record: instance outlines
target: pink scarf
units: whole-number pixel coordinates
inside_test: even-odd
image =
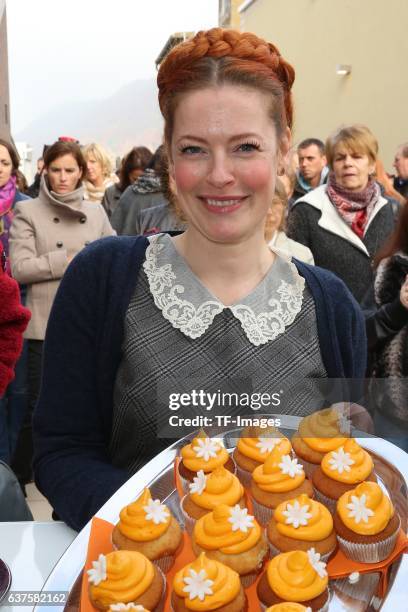
[[[367,185],[364,190],[357,192],[349,191],[339,186],[335,179],[334,173],[330,173],[327,188],[327,194],[338,213],[342,218],[360,238],[364,238],[364,231],[376,204],[381,194],[380,188],[373,178],[369,178]]]
[[[9,249],[9,232],[13,216],[12,206],[14,202],[16,191],[16,176],[11,176],[7,183],[2,187],[0,189],[0,240],[2,244],[4,252],[8,261]],[[9,263],[6,268],[9,272]]]

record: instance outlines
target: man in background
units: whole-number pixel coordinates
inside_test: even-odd
[[[398,149],[395,155],[394,162],[394,167],[396,171],[397,176],[394,177],[393,185],[394,189],[400,193],[404,198],[408,199],[408,142],[401,145]]]
[[[297,151],[299,162],[299,166],[296,172],[296,182],[293,194],[290,201],[289,206],[302,196],[326,182],[328,173],[327,163],[325,153],[324,143],[320,140],[316,138],[309,138],[302,141],[298,146]]]

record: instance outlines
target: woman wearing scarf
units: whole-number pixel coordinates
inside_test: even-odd
[[[331,270],[344,281],[356,299],[360,303],[373,281],[372,260],[395,227],[395,202],[383,196],[379,185],[374,178],[375,167],[378,151],[378,142],[367,127],[360,125],[353,125],[339,129],[327,139],[326,146],[326,154],[330,171],[328,183],[310,192],[295,202],[288,218],[288,235],[293,239],[309,247],[312,252],[316,265]]]
[[[79,145],[73,142],[58,141],[48,148],[44,157],[44,175],[41,181],[39,198],[16,205],[10,233],[10,256],[12,273],[16,280],[27,285],[27,306],[32,312],[31,321],[24,335],[28,340],[28,381],[30,412],[23,426],[16,453],[17,461],[13,465],[21,481],[28,482],[31,477],[31,413],[36,402],[40,386],[42,353],[46,327],[54,298],[64,272],[77,253],[94,240],[115,234],[104,210],[100,204],[84,201],[82,179],[86,171],[86,164]]]
[[[10,463],[12,454],[14,450],[22,420],[26,409],[26,350],[16,365],[14,379],[0,394],[0,460]],[[20,192],[17,186],[17,176],[20,160],[15,148],[7,141],[0,139],[0,249],[6,273],[10,275],[9,248],[9,233],[16,203],[30,198]],[[4,296],[0,294],[0,301],[4,300]],[[2,281],[6,282],[5,274]]]
[[[102,203],[106,189],[119,181],[118,177],[112,172],[112,164],[109,155],[102,146],[96,143],[90,143],[83,148],[83,154],[86,164],[86,172],[84,176],[84,199],[96,203]]]

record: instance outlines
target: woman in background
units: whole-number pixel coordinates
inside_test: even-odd
[[[118,178],[113,172],[113,168],[111,160],[107,152],[100,144],[94,143],[90,143],[83,148],[82,151],[86,164],[86,172],[84,176],[84,199],[97,203],[101,203],[107,188],[118,182]]]
[[[366,313],[366,322],[368,345],[370,359],[369,374],[373,377],[369,384],[371,405],[374,413],[374,422],[377,434],[391,439],[395,443],[408,451],[408,206],[404,205],[401,209],[397,227],[387,243],[378,255],[375,261],[376,270],[374,284],[363,305]]]
[[[20,437],[16,460],[22,465],[14,469],[20,475],[24,468],[27,474],[22,480],[27,482],[31,481],[31,414],[36,403],[40,387],[42,354],[45,332],[52,304],[58,287],[67,267],[76,254],[93,241],[104,236],[110,236],[115,234],[101,205],[85,201],[83,195],[82,178],[86,171],[86,164],[79,145],[75,143],[58,141],[48,148],[44,157],[44,175],[41,181],[39,198],[16,204],[10,235],[10,257],[13,276],[19,282],[27,285],[27,307],[32,311],[32,318],[24,336],[28,339],[28,365],[29,413]]]
[[[101,203],[110,219],[118,205],[120,198],[124,191],[140,177],[149,164],[152,158],[152,153],[147,147],[142,146],[138,147],[134,147],[122,160],[119,172],[119,182],[112,185],[106,189],[104,196]]]
[[[0,395],[0,459],[10,464],[17,441],[18,435],[27,406],[27,392],[26,388],[27,366],[27,353],[25,345],[22,354],[15,368],[15,378]],[[16,204],[21,201],[30,199],[18,189],[19,164],[20,162],[18,154],[13,145],[6,140],[0,139],[0,248],[6,272],[10,275],[9,244],[9,233]],[[20,299],[25,302],[25,287],[20,287],[21,294]]]
[[[288,218],[288,236],[310,248],[316,265],[327,269],[333,272],[344,281],[358,302],[362,301],[373,279],[372,263],[373,259],[394,228],[396,219],[393,203],[387,198],[382,196],[380,187],[374,178],[378,149],[377,140],[367,127],[360,125],[351,125],[338,130],[327,139],[325,150],[330,173],[327,184],[318,187],[296,201],[291,208]]]
[[[306,246],[287,237],[285,230],[286,226],[286,214],[288,203],[288,196],[284,185],[279,178],[277,178],[275,190],[270,209],[268,212],[265,229],[265,238],[271,248],[275,248],[282,252],[294,257],[306,263],[313,265],[314,263],[313,256],[310,250]]]

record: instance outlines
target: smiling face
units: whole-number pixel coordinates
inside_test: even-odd
[[[347,149],[341,142],[335,148],[333,156],[332,168],[334,173],[337,184],[344,189],[354,192],[360,192],[366,188],[370,175],[374,173],[375,169],[375,163],[371,160],[367,154]]]
[[[46,170],[51,190],[58,194],[63,194],[73,192],[77,187],[79,182],[82,177],[82,172],[75,158],[72,154],[67,154],[57,158],[51,162]]]
[[[10,178],[13,170],[11,157],[6,147],[0,144],[0,188],[4,187]]]
[[[177,199],[187,220],[190,234],[199,234],[212,242],[236,244],[257,235],[262,239],[265,221],[274,193],[279,151],[285,155],[289,145],[289,131],[282,140],[279,148],[275,127],[269,116],[269,97],[253,89],[227,85],[197,90],[183,95],[175,111],[174,128],[170,145],[170,174],[174,179]]]

